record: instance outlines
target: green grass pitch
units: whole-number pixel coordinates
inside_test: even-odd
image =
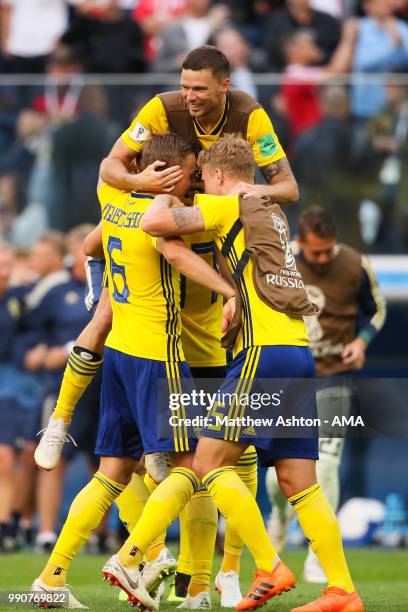
[[[367,612],[408,612],[408,552],[401,550],[394,551],[373,549],[348,549],[347,555],[355,582],[364,600]],[[101,580],[101,568],[107,557],[93,556],[81,554],[73,564],[69,579],[73,592],[78,599],[93,611],[116,612],[132,609],[125,603],[118,601],[118,589],[110,587]],[[18,554],[0,556],[0,590],[27,590],[34,578],[38,576],[47,558],[27,552]],[[288,612],[293,607],[307,602],[319,596],[319,585],[304,584],[300,578],[295,590],[272,600],[267,604],[272,612]],[[285,553],[283,557],[299,578],[301,574],[305,550],[293,550]],[[248,588],[252,576],[253,564],[248,554],[244,554],[242,562],[241,585],[243,592]],[[1,611],[18,611],[28,606],[0,606]],[[176,605],[163,603],[160,608],[164,612],[168,612],[175,609]],[[217,594],[213,593],[213,610],[220,610]],[[220,560],[217,556],[213,567],[218,568]]]

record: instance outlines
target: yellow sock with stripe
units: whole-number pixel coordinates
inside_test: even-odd
[[[140,563],[147,548],[177,517],[199,486],[199,480],[192,470],[182,467],[174,469],[168,477],[160,483],[148,499],[138,523],[119,552],[120,561],[126,566],[133,566]]]
[[[165,530],[159,534],[159,535],[149,546],[145,552],[145,560],[148,562],[155,560],[163,549],[164,547],[165,549],[166,530]],[[149,492],[150,496],[159,484],[152,478],[148,472],[144,476],[144,481],[145,485]]]
[[[67,571],[73,559],[83,545],[89,538],[92,532],[99,524],[113,502],[126,487],[110,479],[98,471],[87,485],[77,495],[71,505],[67,519],[47,564],[40,577],[48,586],[63,586],[66,582]]]
[[[218,508],[233,529],[239,536],[248,548],[254,558],[258,569],[271,572],[279,560],[278,556],[268,537],[259,508],[253,496],[236,472],[234,467],[229,466],[212,470],[203,479],[203,483],[211,494]]]
[[[227,520],[224,543],[224,553],[220,571],[226,573],[229,571],[240,572],[240,560],[244,543],[237,533],[232,528]],[[251,493],[254,498],[256,497],[258,481],[257,464],[257,456],[254,447],[249,447],[242,456],[236,467],[236,472]]]
[[[129,533],[133,530],[142,513],[145,504],[149,496],[149,492],[141,476],[133,472],[130,482],[116,499],[116,503],[119,509],[119,516]]]
[[[53,415],[55,419],[62,418],[67,422],[71,420],[74,409],[79,400],[93,379],[102,363],[102,359],[100,355],[85,348],[74,346],[69,356],[67,365],[65,369],[55,409]]]
[[[306,538],[311,541],[311,548],[318,558],[328,578],[329,586],[335,586],[349,592],[355,591],[348,568],[343,549],[340,531],[336,516],[318,483],[288,499],[295,511]]]
[[[207,490],[199,490],[186,505],[180,515],[181,538],[187,534],[189,546],[190,567],[188,571],[184,571],[188,568],[178,566],[178,572],[186,573],[191,575],[191,579],[188,591],[189,595],[194,597],[199,593],[203,591],[210,591],[210,583],[215,543],[218,521],[218,512],[213,499]]]

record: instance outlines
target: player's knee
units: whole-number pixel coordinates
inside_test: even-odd
[[[200,458],[194,458],[192,466],[192,469],[199,479],[202,480],[210,471],[216,467],[210,462],[201,456]]]
[[[103,457],[100,464],[99,471],[114,482],[127,486],[131,480],[136,462],[132,460],[113,457]]]

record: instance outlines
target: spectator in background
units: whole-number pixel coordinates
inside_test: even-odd
[[[158,38],[163,30],[174,20],[180,18],[186,11],[187,0],[138,0],[133,12],[133,17],[140,25],[145,35],[144,55],[147,62],[153,62],[156,58],[157,52]]]
[[[336,219],[340,238],[347,236],[350,243],[357,247],[361,244],[358,226],[357,210],[358,192],[354,181],[356,166],[354,162],[353,150],[352,127],[349,120],[349,101],[346,89],[336,85],[324,87],[322,92],[321,101],[322,118],[317,124],[303,133],[296,142],[294,152],[294,169],[299,182],[301,197],[301,202],[313,202],[317,205],[328,208]]]
[[[390,72],[391,70],[408,68],[408,25],[394,16],[391,0],[363,0],[363,7],[367,16],[359,19],[351,19],[346,26],[354,32],[352,67],[352,72],[373,74]],[[386,99],[384,85],[379,80],[379,84],[353,84],[351,91],[351,110],[354,117],[361,120],[366,120],[376,115],[383,107]]]
[[[104,90],[99,87],[85,86],[80,93],[78,101],[79,112],[77,117],[72,121],[57,128],[53,136],[51,162],[53,185],[53,199],[50,203],[49,218],[52,227],[66,232],[80,223],[97,223],[100,218],[100,208],[95,187],[97,183],[100,161],[106,156],[110,149],[118,131],[118,126],[109,121],[106,114],[107,110],[107,100]]]
[[[47,60],[54,48],[59,38],[68,26],[68,0],[2,0],[0,5],[1,11],[1,45],[7,71],[11,73],[44,73]]]
[[[407,223],[408,213],[408,174],[403,170],[408,160],[408,86],[393,82],[391,74],[390,80],[386,86],[386,103],[383,109],[369,123],[370,151],[374,160],[374,165],[372,176],[378,176],[376,200],[379,205],[381,213],[381,220],[378,230],[378,234],[374,238],[377,249],[381,249],[381,252],[394,252],[400,249],[401,228]]]
[[[186,55],[193,48],[208,44],[210,40],[226,22],[229,15],[228,11],[224,5],[211,6],[211,0],[187,0],[185,14],[181,18],[176,20],[163,30],[159,38],[159,51],[153,66],[154,70],[160,72],[179,72]]]
[[[78,99],[82,86],[81,65],[78,59],[69,48],[59,45],[51,55],[47,63],[47,77],[43,86],[36,89],[28,105],[17,115],[17,131],[18,139],[0,160],[0,189],[7,197],[3,201],[4,208],[9,212],[9,221],[6,229],[9,239],[16,245],[32,245],[49,225],[46,212],[47,199],[51,197],[50,188],[51,184],[50,171],[51,140],[53,132],[62,122],[70,120],[78,111]]]
[[[231,67],[231,82],[233,87],[240,89],[257,99],[258,98],[257,89],[253,78],[253,74],[250,67],[250,50],[247,42],[240,32],[236,29],[231,27],[221,29],[214,37],[215,46],[227,57]]]
[[[16,526],[12,518],[13,504],[16,494],[15,461],[24,444],[26,439],[30,438],[33,425],[29,412],[25,410],[19,397],[22,393],[20,386],[22,381],[14,358],[13,349],[17,336],[21,331],[22,306],[20,293],[17,288],[12,288],[10,282],[13,269],[14,257],[12,248],[4,242],[0,242],[0,491],[0,553],[12,551],[18,549]]]
[[[264,39],[263,35],[265,20],[271,13],[283,8],[285,4],[285,0],[253,0],[249,2],[246,0],[221,0],[228,8],[231,15],[231,20],[238,28],[252,48],[263,49],[264,45]]]
[[[264,44],[268,53],[270,68],[274,70],[281,70],[285,64],[283,53],[283,44],[288,35],[300,29],[308,29],[313,33],[317,45],[322,53],[319,63],[324,65],[328,63],[340,40],[341,30],[339,21],[334,18],[329,14],[312,9],[310,0],[287,0],[286,8],[271,15],[265,24],[264,37]]]
[[[110,0],[100,8],[95,16],[92,5],[86,5],[81,7],[68,30],[62,36],[60,40],[63,44],[69,45],[79,54],[83,61],[85,71],[91,73],[120,73],[143,72],[145,68],[143,45],[143,33],[138,23],[131,19],[119,5],[119,0]]]
[[[324,66],[317,66],[322,56],[322,52],[317,45],[314,37],[310,30],[298,30],[289,35],[283,46],[285,56],[287,64],[281,88],[281,92],[291,130],[291,135],[294,142],[304,130],[311,128],[321,120],[322,114],[320,99],[320,84],[327,81],[335,75],[344,72],[350,63],[352,54],[352,47],[350,43],[349,30],[345,28],[340,42],[328,63]]]
[[[90,317],[84,303],[84,295],[86,283],[85,260],[82,247],[84,238],[94,227],[87,225],[82,225],[72,230],[65,239],[57,234],[48,234],[33,248],[32,263],[40,274],[46,270],[47,263],[43,259],[53,260],[56,272],[43,278],[28,295],[26,323],[30,330],[30,337],[33,348],[26,353],[24,360],[26,367],[32,371],[42,371],[45,376],[45,386],[41,411],[41,422],[37,426],[36,431],[46,424],[54,406],[55,398],[73,341],[88,322]],[[63,484],[63,475],[68,461],[75,452],[75,446],[66,444],[62,462],[55,471],[39,474],[37,494],[38,494],[39,529],[36,543],[38,550],[45,551],[56,542],[55,530]],[[99,381],[96,382],[84,396],[85,405],[72,420],[71,433],[81,446],[81,450],[92,452],[95,439],[95,423],[98,417],[99,399]],[[62,259],[65,246],[70,258],[70,269],[62,268]]]

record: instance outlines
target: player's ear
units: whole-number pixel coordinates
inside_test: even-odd
[[[223,93],[225,93],[229,90],[230,84],[230,79],[229,77],[225,77],[222,82],[222,87]]]
[[[222,185],[224,181],[224,173],[222,169],[218,168],[216,168],[215,171],[217,182],[220,185]]]

